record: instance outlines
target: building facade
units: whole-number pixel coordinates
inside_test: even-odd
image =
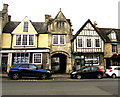
[[[92,66],[90,65],[98,66],[103,69],[105,68],[104,65],[104,39],[100,32],[98,30],[92,23],[89,19],[85,22],[85,23],[78,31],[75,35],[73,39],[72,40],[73,47],[72,51],[74,58],[74,64],[77,69],[81,68],[79,67],[88,66]]]
[[[72,30],[72,25],[70,21],[70,19],[67,19],[61,10],[58,13],[55,17],[56,18],[52,18],[51,15],[45,15],[45,22],[33,22],[26,17],[21,21],[11,21],[11,16],[8,15],[8,4],[4,4],[3,10],[1,11],[0,12],[0,32],[1,46],[0,57],[3,73],[4,71],[8,71],[11,65],[19,63],[33,63],[42,68],[46,69],[50,69],[55,73],[69,73],[72,71],[72,67],[76,65],[76,69],[78,69],[85,66],[90,66],[92,65],[97,66],[103,69],[105,69],[109,66],[114,65],[119,65],[120,67],[120,29],[103,28],[99,28],[88,19],[83,26],[79,29],[75,35],[72,34],[73,28]]]

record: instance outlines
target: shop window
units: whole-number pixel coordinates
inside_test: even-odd
[[[29,61],[29,57],[28,53],[17,53],[13,55],[14,57],[13,58],[13,62],[14,64],[21,63],[28,63]]]
[[[33,56],[33,63],[38,63],[42,64],[42,54],[40,53],[34,53]]]
[[[86,66],[93,65],[99,65],[99,56],[95,55],[86,55],[85,58],[85,64]]]

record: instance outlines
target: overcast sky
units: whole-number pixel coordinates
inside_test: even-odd
[[[13,16],[11,17],[12,21],[21,21],[23,20],[25,16],[29,16],[27,17],[34,22],[38,21],[39,22],[44,22],[44,15],[46,14],[50,14],[53,18],[56,16],[60,9],[60,7],[62,11],[66,18],[71,19],[72,25],[73,25],[74,33],[79,30],[82,25],[89,19],[93,22],[96,21],[99,27],[110,28],[118,28],[118,3],[120,0],[0,0],[0,10],[2,10],[2,7],[3,3],[7,3],[9,6],[9,15]]]

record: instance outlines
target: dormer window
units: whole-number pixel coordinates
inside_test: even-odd
[[[24,22],[23,31],[24,32],[28,32],[28,22]]]
[[[111,38],[112,40],[116,40],[116,34],[113,30],[110,35],[111,35]]]

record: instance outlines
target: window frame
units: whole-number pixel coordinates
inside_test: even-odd
[[[65,39],[66,35],[52,35],[52,45],[61,45],[65,45],[66,43],[66,37]],[[58,43],[56,44],[54,42],[55,38],[54,40],[54,37],[57,36]],[[64,36],[63,39],[64,39],[64,43],[62,44],[61,43],[61,36]]]
[[[23,25],[23,32],[28,32],[29,30],[29,22],[24,22]]]
[[[84,46],[82,37],[78,36],[77,38],[77,48],[84,48],[82,47]],[[79,41],[78,40],[81,39],[82,46],[80,47],[79,46]]]
[[[33,60],[33,64],[42,64],[42,53],[33,53]],[[40,63],[36,62],[35,63],[35,59],[34,55],[37,55],[35,54],[40,54],[41,55],[40,59]]]
[[[15,46],[34,46],[34,42],[35,38],[34,40],[35,36],[34,34],[17,34],[16,37],[15,42]],[[17,36],[20,35],[21,39],[20,41],[20,45],[17,45]],[[27,35],[27,42],[26,40],[27,44],[25,45],[26,44],[23,45],[24,40],[23,42],[23,40],[25,35]],[[33,45],[30,45],[30,36],[34,37],[33,38]]]
[[[114,44],[112,44],[112,53],[117,53],[118,52],[117,45]],[[113,45],[114,47],[117,47],[113,49]],[[113,51],[114,50],[114,51]]]

